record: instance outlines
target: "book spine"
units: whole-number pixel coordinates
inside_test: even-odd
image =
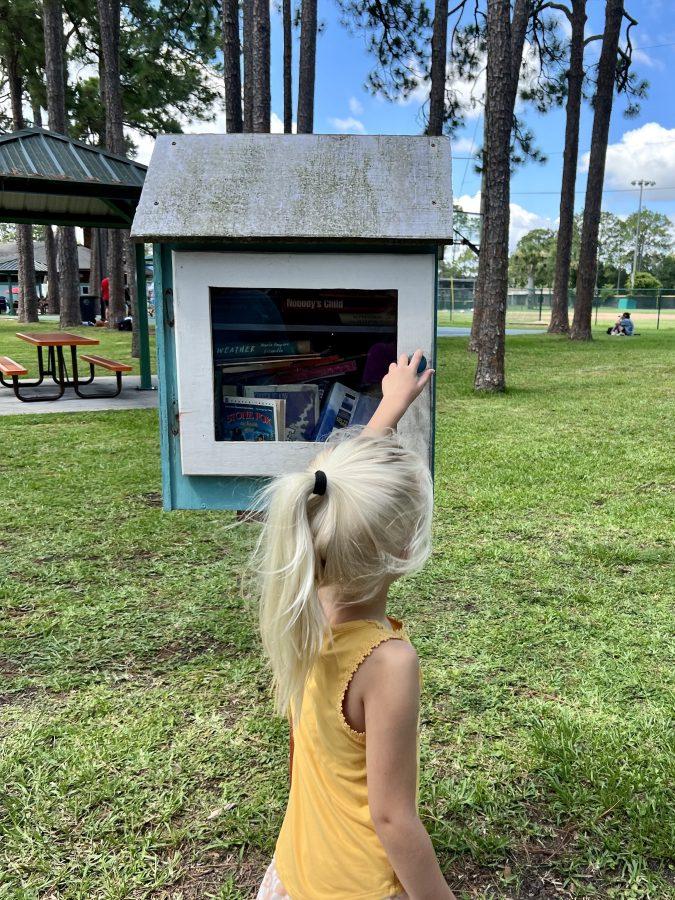
[[[268,356],[283,356],[299,353],[297,342],[283,341],[255,342],[248,343],[243,341],[239,342],[231,342],[220,344],[216,340],[214,348],[215,359],[219,361],[232,360],[245,360],[249,358],[254,358]]]
[[[318,380],[335,377],[356,371],[358,367],[356,360],[347,360],[343,362],[325,366],[319,366],[312,368],[294,369],[287,373],[275,373],[276,376],[283,377],[286,383],[312,382]]]

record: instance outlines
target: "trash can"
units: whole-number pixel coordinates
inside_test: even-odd
[[[81,295],[79,299],[80,303],[81,318],[82,322],[91,322],[95,321],[95,298],[91,295]]]

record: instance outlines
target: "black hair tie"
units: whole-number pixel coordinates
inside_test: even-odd
[[[315,479],[312,493],[316,495],[322,496],[326,493],[327,485],[327,475],[321,470],[315,470]]]

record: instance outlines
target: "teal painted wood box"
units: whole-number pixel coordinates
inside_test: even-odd
[[[438,259],[452,232],[450,149],[447,138],[374,136],[166,135],[157,140],[132,230],[133,239],[153,243],[164,509],[249,508],[266,478],[308,466],[319,448],[314,438],[341,424],[361,423],[377,402],[379,383],[393,357],[420,347],[431,362],[434,358]],[[433,462],[433,391],[418,398],[399,424],[403,440]]]

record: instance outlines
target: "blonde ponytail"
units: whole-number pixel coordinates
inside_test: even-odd
[[[260,584],[260,626],[264,649],[272,667],[277,711],[283,714],[287,712],[292,702],[299,708],[308,671],[320,651],[324,638],[326,623],[318,597],[317,562],[307,508],[314,484],[314,475],[306,472],[289,474],[278,479],[261,495],[259,502],[267,508],[266,519],[257,552]]]
[[[298,717],[306,680],[323,646],[328,626],[318,595],[319,587],[332,586],[343,605],[357,605],[368,602],[396,578],[420,568],[429,554],[432,505],[432,484],[429,470],[419,456],[402,446],[397,435],[342,434],[338,442],[326,445],[307,471],[277,477],[259,496],[256,506],[266,511],[265,521],[252,562],[260,584],[260,625],[263,647],[271,665],[277,711],[285,715],[291,707]],[[324,496],[314,495],[316,469],[325,471],[328,486]]]

